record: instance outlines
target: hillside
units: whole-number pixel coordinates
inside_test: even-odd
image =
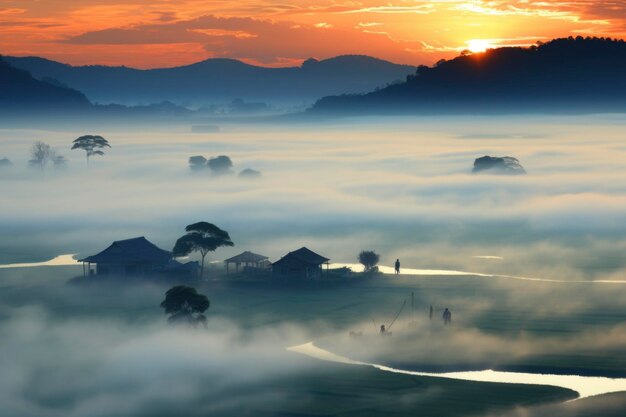
[[[35,79],[27,72],[13,67],[2,59],[0,59],[0,109],[5,113],[27,110],[32,111],[44,110],[49,111],[59,111],[87,109],[91,107],[89,100],[81,93],[72,89]]]
[[[510,47],[489,50],[483,53],[467,54],[431,67],[420,66],[415,75],[409,76],[405,82],[363,95],[331,96],[320,99],[311,110],[318,113],[409,113],[429,114],[438,113],[485,113],[532,112],[599,112],[626,111],[626,43],[621,40],[579,37],[556,40],[530,48]]]
[[[247,101],[260,101],[272,104],[309,104],[326,95],[349,93],[364,93],[398,80],[402,80],[415,71],[414,67],[396,64],[366,56],[350,55],[320,61],[309,59],[301,67],[269,68],[250,65],[232,59],[210,59],[190,65],[171,68],[144,70],[121,67],[93,66],[72,66],[36,57],[5,57],[7,61],[17,67],[27,70],[39,79],[51,78],[83,92],[94,102],[132,104],[168,101],[178,104],[201,106],[219,103],[227,103],[239,97]]]

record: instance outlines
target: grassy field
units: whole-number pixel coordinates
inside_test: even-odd
[[[487,413],[501,413],[516,407],[553,402],[559,402],[574,398],[574,392],[554,387],[480,383],[471,383],[446,379],[417,377],[384,373],[368,367],[322,363],[317,365],[315,370],[303,375],[298,379],[280,380],[273,381],[266,389],[282,399],[271,406],[244,408],[237,411],[251,415],[286,416],[412,416],[419,415],[436,417],[453,416],[472,416]]]
[[[292,286],[231,280],[213,279],[195,286],[210,298],[209,323],[226,320],[245,334],[287,325],[303,329],[300,338],[285,340],[284,344],[306,342],[310,340],[352,357],[411,369],[436,370],[494,368],[602,375],[626,375],[626,359],[623,354],[622,325],[626,320],[625,296],[622,287],[585,284],[558,284],[469,277],[401,277],[380,276],[346,283]],[[558,403],[574,397],[574,392],[554,387],[479,383],[391,374],[364,367],[319,363],[294,375],[273,377],[261,385],[240,386],[240,394],[251,391],[250,401],[225,404],[219,415],[326,416],[377,415],[394,416],[415,415],[438,416],[502,415],[530,405],[532,413],[543,413],[545,403]],[[66,280],[80,271],[77,267],[0,270],[0,320],[8,320],[17,309],[35,305],[59,321],[101,319],[140,325],[166,320],[159,305],[168,286],[152,284],[115,285],[67,285]],[[405,306],[388,339],[376,337],[376,329],[381,322],[389,325],[405,301]],[[444,306],[453,310],[453,326],[444,327],[439,315]],[[606,404],[599,398],[580,401],[575,404],[602,403],[609,411],[615,396]],[[207,407],[184,411],[186,415],[207,415]],[[354,340],[346,336],[350,330],[364,332],[364,339]],[[284,352],[287,361],[312,361]],[[164,404],[159,415],[172,415],[172,405]],[[258,396],[277,399],[269,403],[252,401]],[[433,321],[428,320],[428,308],[432,304],[436,309]],[[554,405],[550,408],[565,413],[568,407]],[[558,295],[564,302],[547,304]],[[415,300],[415,311],[411,307],[411,292]]]

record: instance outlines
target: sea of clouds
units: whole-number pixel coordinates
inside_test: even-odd
[[[623,142],[624,118],[609,116],[543,117],[536,116],[351,119],[325,123],[223,125],[220,134],[193,134],[188,125],[126,126],[98,126],[95,132],[56,127],[52,130],[2,130],[0,155],[10,158],[15,166],[0,171],[0,192],[3,201],[0,219],[0,245],[3,263],[49,259],[62,253],[90,254],[105,248],[111,241],[142,235],[169,250],[188,224],[205,219],[229,231],[236,247],[217,251],[211,258],[218,261],[247,249],[275,259],[304,245],[338,262],[353,262],[361,249],[376,249],[387,266],[399,257],[407,268],[454,269],[560,279],[620,279],[626,265],[623,255],[626,245],[626,147]],[[528,172],[527,176],[510,177],[470,174],[474,158],[486,155],[518,157]],[[26,167],[31,142],[43,139],[68,159],[67,168],[60,173],[48,168],[43,175]],[[229,155],[235,164],[234,175],[213,177],[207,173],[191,174],[186,161],[191,155]],[[103,134],[112,145],[104,157],[94,157],[88,169],[82,151],[69,151],[71,140],[85,133]],[[264,176],[257,180],[238,180],[236,173],[245,167],[260,170]],[[505,258],[501,260],[478,258],[485,255]]]

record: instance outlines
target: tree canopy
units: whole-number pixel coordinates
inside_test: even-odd
[[[191,156],[189,159],[189,164],[191,169],[195,171],[207,168],[207,159],[205,158],[201,155],[197,155],[195,156]]]
[[[364,250],[359,253],[358,259],[360,263],[364,265],[365,272],[373,272],[377,271],[377,265],[380,259],[380,255],[371,250]]]
[[[37,167],[43,170],[47,164],[53,156],[53,151],[51,147],[47,144],[41,141],[37,141],[32,144],[31,150],[31,158],[29,161],[29,166]]]
[[[38,168],[43,171],[51,161],[55,169],[61,169],[65,167],[67,161],[63,156],[58,154],[49,144],[41,141],[35,141],[31,148],[31,158],[28,162],[29,166]]]
[[[184,323],[194,325],[201,324],[206,325],[206,317],[202,314],[210,307],[210,302],[206,295],[198,293],[195,288],[181,285],[173,287],[167,291],[165,299],[160,305],[165,311],[165,313],[171,316],[167,319],[171,323]]]
[[[106,147],[111,147],[109,143],[106,139],[101,136],[95,135],[84,135],[74,140],[71,149],[83,149],[86,153],[87,163],[89,163],[89,157],[96,155],[104,155],[104,151],[100,150]]]
[[[224,246],[235,246],[228,233],[215,225],[207,222],[198,222],[185,227],[187,233],[176,241],[175,245],[172,252],[177,257],[186,256],[196,251],[200,252],[202,258],[201,267],[201,278],[203,275],[205,258],[208,253],[214,251],[218,248]]]
[[[233,167],[233,163],[229,157],[225,155],[221,155],[217,157],[208,160],[207,164],[212,173],[216,175],[226,174],[230,172],[231,168]]]

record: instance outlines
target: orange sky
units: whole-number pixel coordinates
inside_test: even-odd
[[[124,65],[143,68],[172,66],[194,62],[213,57],[226,57],[266,66],[283,66],[297,64],[309,57],[323,58],[350,53],[371,55],[397,62],[411,64],[432,63],[440,59],[455,56],[462,49],[487,45],[522,45],[569,35],[586,35],[626,37],[626,0],[603,1],[583,0],[558,1],[504,0],[487,1],[425,0],[231,0],[79,0],[0,0],[0,53],[7,55],[37,55],[73,64],[95,64]]]

